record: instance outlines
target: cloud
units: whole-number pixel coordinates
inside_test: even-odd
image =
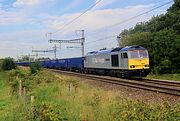
[[[80,36],[75,35],[75,30],[79,30],[84,29],[86,33],[86,42],[88,43],[95,40],[111,35],[118,35],[123,29],[127,29],[134,26],[137,22],[146,21],[150,19],[150,17],[154,14],[148,14],[140,17],[128,22],[118,26],[118,25],[111,28],[108,27],[111,26],[115,24],[125,20],[140,13],[142,13],[142,11],[146,11],[150,9],[153,5],[138,5],[134,6],[130,6],[122,8],[110,9],[96,10],[90,11],[71,24],[67,26],[64,29],[64,25],[68,23],[82,13],[65,14],[61,16],[54,16],[46,14],[42,14],[38,16],[43,20],[42,23],[52,30],[54,30],[50,32],[53,32],[62,28],[63,28],[63,29],[58,32],[54,34],[53,33],[53,38],[58,39],[63,39],[68,38],[66,39],[76,38]],[[90,43],[92,44],[86,44],[85,47],[86,52],[94,50],[98,50],[99,48],[108,47],[106,48],[116,47],[117,45],[116,37],[111,37],[113,38],[109,38],[102,41],[97,41],[96,44]],[[81,55],[80,51],[75,52],[77,53],[71,53],[67,54],[68,52],[63,56],[67,57],[71,57],[76,55]]]
[[[9,55],[14,57],[17,55],[17,51],[19,52],[30,53],[30,49],[33,45],[33,47],[39,49],[45,49],[50,47],[53,45],[50,45],[45,37],[45,32],[53,32],[62,28],[66,24],[71,21],[82,13],[72,13],[60,15],[51,14],[47,12],[37,10],[38,7],[46,8],[42,2],[49,1],[56,1],[54,0],[39,0],[35,2],[34,0],[17,0],[14,4],[18,7],[11,11],[7,11],[0,8],[0,26],[3,25],[13,25],[24,24],[29,27],[28,30],[23,30],[20,26],[21,30],[15,31],[2,32],[0,35],[0,55],[3,56]],[[101,38],[114,34],[119,34],[123,29],[127,29],[134,26],[137,22],[146,21],[154,14],[160,12],[156,12],[152,14],[147,14],[126,23],[110,28],[109,27],[116,23],[118,23],[138,14],[148,10],[155,5],[138,5],[134,6],[130,6],[122,8],[106,9],[97,9],[97,8],[93,10],[88,12],[77,20],[52,36],[57,39],[61,39],[68,38],[68,39],[77,37],[73,31],[78,30],[84,29],[86,33],[86,42],[90,42],[95,40]],[[86,45],[86,51],[96,50],[99,48],[107,47],[112,47],[116,46],[116,38],[111,38],[96,43],[93,48],[93,44]],[[100,7],[104,7],[111,4],[116,2],[118,0],[111,0],[111,1],[101,4]],[[73,57],[75,55],[80,55],[80,51],[73,53],[74,51],[69,53],[69,57]],[[36,26],[43,26],[43,29],[40,29]],[[79,5],[74,3],[72,6],[77,6]],[[34,30],[33,27],[37,27],[39,29]],[[66,53],[60,55],[68,55],[66,51]],[[33,6],[37,6],[35,10]],[[100,35],[99,31],[103,31]],[[77,1],[82,1],[80,0],[74,0]],[[93,36],[89,35],[93,34]]]
[[[25,54],[31,53],[32,46],[33,47],[36,49],[42,49],[49,48],[49,46],[48,42],[46,37],[45,39],[45,35],[44,35],[47,30],[22,30],[20,31],[4,33],[1,33],[0,38],[0,56],[3,57],[11,56],[16,57],[18,53],[19,54],[23,52]]]
[[[153,6],[151,5],[138,5],[134,6],[130,6],[123,8],[110,9],[98,10],[90,11],[85,15],[81,17],[76,21],[61,31],[68,33],[72,31],[72,29],[73,27],[73,30],[80,29],[85,29],[89,31],[92,31],[103,28],[108,27],[116,23],[118,23],[127,19],[142,12],[142,11],[146,11],[150,9]],[[64,25],[72,20],[79,15],[81,14],[79,13],[75,13],[73,14],[66,14],[62,16],[55,16],[47,17],[50,19],[47,21],[45,21],[47,25],[52,28],[57,30],[64,27]],[[149,19],[149,16],[145,16],[147,15],[140,17],[138,18],[140,19],[134,21],[133,23],[128,23],[125,25],[131,25],[131,26],[135,23],[139,21],[144,21]]]
[[[16,7],[25,6],[29,6],[36,5],[42,2],[44,0],[18,0],[12,4],[14,5],[12,6]]]
[[[0,25],[4,25],[15,24],[22,24],[26,22],[26,17],[27,17],[25,13],[21,12],[9,12],[2,10],[0,10],[0,14],[1,18],[0,21]]]
[[[14,25],[20,24],[29,23],[30,19],[31,21],[32,19],[30,15],[30,11],[31,12],[28,8],[23,6],[24,8],[19,9],[17,8],[9,7],[5,6],[7,7],[0,7],[0,25],[9,25],[16,24]],[[18,7],[21,3],[21,5],[26,4],[35,4],[35,0],[26,0],[28,1],[24,0],[17,0],[17,1],[12,4],[14,5],[18,5]]]

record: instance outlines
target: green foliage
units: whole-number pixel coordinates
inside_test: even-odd
[[[64,117],[63,116],[61,110],[58,108],[56,107],[60,107],[60,105],[47,103],[44,103],[40,104],[40,106],[36,107],[36,110],[35,115],[37,116],[36,118],[41,120],[42,121],[64,121],[68,120]]]
[[[132,45],[138,45],[142,46],[147,47],[151,40],[152,36],[152,34],[148,32],[140,32],[142,33],[138,32],[130,35],[123,35],[121,40],[120,43],[120,44],[122,47]]]
[[[24,70],[16,69],[17,70],[13,70],[8,73],[9,78],[8,83],[9,84],[11,88],[11,92],[13,93],[17,93],[19,86],[19,82],[21,79],[22,83],[23,88],[24,87],[28,87],[28,85],[26,85],[25,81],[27,81],[29,77],[29,71],[28,70]]]
[[[178,106],[173,109],[166,103],[160,104],[162,105],[150,106],[139,101],[135,102],[128,100],[121,100],[123,101],[115,102],[111,105],[111,112],[110,112],[114,117],[115,120],[124,120],[122,121],[130,120],[137,121],[135,120],[152,121],[158,121],[165,120],[170,121],[174,120],[174,121],[179,119],[179,115],[178,113],[179,109]]]
[[[45,71],[41,71],[35,74],[30,74],[29,70],[13,70],[9,72],[11,77],[17,78],[23,80],[23,86],[27,86],[28,91],[27,92],[27,98],[26,102],[18,98],[14,98],[8,91],[9,87],[8,86],[9,82],[7,81],[9,76],[0,76],[0,94],[0,120],[13,121],[34,121],[32,120],[41,121],[70,121],[74,120],[79,121],[88,121],[100,120],[105,121],[142,120],[179,120],[179,112],[180,110],[179,105],[172,107],[170,107],[167,103],[154,105],[148,105],[142,102],[138,101],[133,101],[126,99],[119,99],[114,92],[105,91],[100,89],[95,89],[84,84],[80,84],[78,80],[64,76]],[[73,95],[69,95],[68,90],[68,86],[70,82],[77,88]],[[32,105],[30,102],[30,97],[31,95],[35,96],[35,101]],[[29,87],[28,85],[33,85]],[[5,74],[0,73],[1,75]],[[3,99],[1,98],[3,95]]]
[[[41,65],[40,62],[36,61],[37,62],[34,62],[30,64],[30,68],[31,74],[35,74],[36,73],[41,69]]]
[[[6,71],[7,70],[11,70],[16,68],[17,67],[16,64],[12,58],[5,58],[2,63],[2,69]]]
[[[18,114],[19,116],[21,115],[22,117],[21,113],[20,115],[21,107],[23,107],[23,105],[21,101],[21,100],[18,99],[16,95],[11,95],[9,86],[8,81],[8,77],[9,77],[7,73],[5,72],[0,72],[0,121],[17,121],[23,119],[19,117],[17,118]]]
[[[162,74],[165,73],[170,73],[179,72],[180,60],[180,55],[178,54],[180,50],[180,46],[179,45],[180,39],[178,39],[178,35],[176,35],[174,31],[171,29],[164,29],[154,34],[154,41],[152,43],[152,51],[150,51],[152,55],[151,55],[153,59],[155,68],[154,70],[158,73]]]
[[[119,41],[120,46],[136,45],[140,45],[148,49],[150,57],[150,62],[151,68],[153,73],[159,74],[174,73],[179,73],[180,71],[179,69],[180,65],[180,54],[179,56],[180,48],[180,4],[179,0],[174,0],[175,2],[168,10],[168,12],[164,15],[159,15],[153,18],[147,22],[138,23],[133,29],[125,30],[121,33],[120,34],[121,37]]]
[[[94,107],[95,109],[99,107],[96,106],[99,106],[101,100],[101,96],[99,95],[97,94],[99,93],[95,93],[92,95],[93,96],[88,99],[87,100],[86,105]]]
[[[157,75],[151,74],[147,76],[147,78],[152,79],[156,78],[154,79],[160,79],[169,80],[180,81],[180,74],[167,74]]]
[[[55,77],[52,73],[48,73],[48,74],[44,71],[40,71],[37,73],[32,75],[29,70],[25,70],[18,69],[14,70],[13,70],[8,73],[9,78],[8,83],[9,84],[11,88],[11,92],[13,93],[17,93],[19,86],[19,82],[21,79],[22,83],[22,87],[26,87],[27,92],[28,91],[31,91],[34,87],[42,83],[49,83],[55,81],[56,81]]]
[[[2,70],[2,65],[3,59],[0,59],[0,73]]]

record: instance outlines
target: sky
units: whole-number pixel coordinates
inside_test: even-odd
[[[97,50],[104,48],[112,48],[117,47],[118,43],[116,37],[122,30],[131,28],[135,26],[138,22],[142,22],[147,21],[153,16],[161,14],[166,13],[166,11],[173,3],[160,8],[127,22],[121,24],[117,24],[130,18],[134,16],[149,10],[164,3],[171,1],[169,0],[102,0],[92,9],[72,23],[67,24],[97,2],[100,0],[0,0],[0,58],[9,57],[17,58],[18,56],[27,55],[35,55],[35,53],[32,53],[32,49],[39,50],[49,50],[53,49],[54,44],[48,42],[50,37],[48,33],[53,33],[51,37],[53,39],[61,39],[66,40],[70,39],[81,38],[81,30],[85,30],[85,53],[92,51]],[[62,44],[61,47],[57,43],[57,58],[77,57],[81,56],[81,51],[80,44]],[[47,57],[54,58],[54,53],[39,53],[39,57]],[[68,48],[73,47],[75,48]]]

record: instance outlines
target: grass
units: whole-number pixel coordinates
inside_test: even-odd
[[[0,72],[0,98],[1,96],[0,101],[0,116],[2,119],[1,115],[2,117],[6,111],[8,108],[7,107],[9,106],[7,106],[10,100],[9,89],[8,85],[7,84],[5,78],[6,80],[6,76],[5,73]]]
[[[180,81],[180,74],[167,74],[157,75],[153,75],[151,74],[147,76],[147,78],[154,79],[162,79],[169,80]]]
[[[142,102],[136,101],[120,98],[116,92],[110,91],[104,91],[100,89],[94,88],[82,83],[75,79],[61,75],[59,75],[45,71],[41,71],[36,74],[30,75],[26,69],[21,72],[14,71],[10,72],[12,78],[14,79],[10,81],[17,81],[14,77],[21,79],[23,83],[23,85],[27,87],[27,91],[26,100],[20,99],[16,97],[17,92],[13,93],[10,93],[12,84],[7,83],[7,74],[1,72],[0,81],[0,120],[5,121],[21,121],[34,120],[33,117],[34,117],[36,121],[71,121],[109,121],[142,120],[180,120],[180,110],[179,105],[171,107],[166,103],[154,105],[147,105]],[[35,96],[35,102],[31,105],[30,98],[31,95]],[[72,87],[70,92],[69,87]]]
[[[65,81],[52,83],[50,85],[44,84],[40,85],[34,93],[37,98],[36,103],[42,106],[42,101],[47,107],[43,110],[47,110],[45,112],[46,118],[53,119],[65,120],[76,121],[82,120],[85,121],[107,121],[114,120],[112,121],[125,120],[178,120],[180,113],[179,115],[180,108],[177,106],[171,107],[166,103],[158,105],[147,105],[141,102],[129,100],[127,99],[117,98],[117,94],[113,92],[109,91],[104,91],[100,89],[93,89],[86,85],[82,84],[78,84],[77,88],[73,92],[70,96],[69,94],[68,87],[68,80],[72,80],[66,77],[62,76],[57,77]]]
[[[18,99],[17,95],[11,95],[10,88],[10,87],[7,82],[8,76],[6,73],[2,72],[0,72],[0,121],[4,121],[9,120],[5,118],[9,116],[7,115],[11,115],[13,118],[14,114],[13,113],[16,108],[21,105],[21,101]],[[12,119],[11,117],[10,121]]]

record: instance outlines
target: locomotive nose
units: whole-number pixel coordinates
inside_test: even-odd
[[[145,59],[129,59],[129,68],[130,70],[139,69],[149,69],[149,59],[147,58]]]

